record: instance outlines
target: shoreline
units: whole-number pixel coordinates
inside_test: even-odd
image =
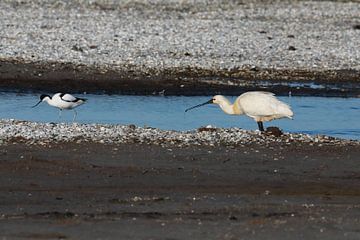
[[[76,143],[89,142],[107,144],[123,144],[136,143],[166,146],[175,146],[179,147],[196,146],[227,146],[231,147],[244,146],[251,144],[256,144],[268,146],[272,144],[283,144],[288,145],[295,144],[312,146],[316,145],[323,146],[360,146],[360,140],[343,139],[322,135],[313,135],[297,133],[289,133],[283,132],[275,127],[270,127],[264,132],[246,130],[239,128],[222,128],[204,127],[188,131],[165,130],[149,127],[139,127],[134,125],[108,124],[46,123],[33,122],[13,119],[7,120],[2,119],[0,123],[2,127],[0,130],[0,138],[2,144],[13,143],[22,143],[40,145],[45,145],[51,143],[61,143],[72,142]]]

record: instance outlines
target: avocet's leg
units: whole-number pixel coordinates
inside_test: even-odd
[[[59,109],[59,122],[61,120],[62,114],[62,109]]]
[[[263,122],[259,121],[260,122],[257,122],[259,130],[262,132],[264,131]]]
[[[74,111],[73,122],[74,122],[77,116],[77,112],[74,108],[73,111]]]

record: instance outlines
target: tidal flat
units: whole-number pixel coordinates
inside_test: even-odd
[[[358,136],[359,125],[354,120],[358,111],[360,58],[360,5],[358,1],[196,1],[156,0],[152,1],[80,0],[69,1],[63,0],[1,0],[0,6],[0,92],[16,94],[16,103],[3,112],[0,131],[0,238],[5,239],[289,239],[360,239],[360,171],[359,167],[360,143],[356,140],[338,138],[339,133]],[[209,126],[172,130],[133,122],[142,116],[106,122],[86,122],[86,105],[79,112],[80,123],[67,124],[52,120],[56,113],[46,111],[45,106],[34,110],[29,107],[38,101],[38,95],[44,93],[68,92],[74,94],[118,94],[164,96],[196,96],[226,95],[234,97],[251,90],[270,91],[282,97],[301,96],[307,99],[294,114],[300,117],[298,128],[291,131],[279,121],[269,124],[282,127],[284,133],[251,131],[251,125]],[[319,97],[342,97],[350,101],[337,101],[336,111],[330,103],[323,113],[309,102],[320,102]],[[322,127],[332,125],[341,129],[330,134],[332,128],[321,129],[321,119],[327,119]],[[312,110],[313,114],[308,123],[304,116]],[[10,100],[4,99],[2,107],[6,108]],[[200,110],[191,117],[203,114]]]

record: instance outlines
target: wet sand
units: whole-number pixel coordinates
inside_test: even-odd
[[[213,239],[360,239],[360,183],[359,146],[324,146],[295,143],[288,145],[281,143],[272,143],[266,147],[258,144],[252,144],[229,147],[223,146],[216,147],[196,146],[182,147],[139,144],[56,143],[48,145],[9,144],[0,146],[0,236],[7,239]]]
[[[358,97],[360,96],[359,70],[318,70],[310,69],[304,70],[296,69],[276,69],[246,68],[229,71],[189,68],[185,71],[181,69],[168,69],[161,72],[146,73],[132,70],[121,71],[114,69],[102,69],[94,67],[68,63],[44,62],[35,63],[11,60],[0,60],[0,89],[4,91],[28,91],[51,92],[93,93],[151,95],[156,95],[160,93],[167,95],[213,95],[217,94],[230,95],[238,95],[246,91],[261,90],[270,91],[280,95],[288,96],[290,91],[293,96]]]

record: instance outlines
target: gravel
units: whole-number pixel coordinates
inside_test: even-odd
[[[76,0],[72,1],[58,0],[43,1],[37,0],[1,0],[0,5],[0,59],[12,59],[33,62],[45,61],[67,63],[99,67],[105,69],[127,70],[132,69],[144,72],[152,72],[174,69],[185,71],[189,68],[196,68],[213,70],[252,69],[260,68],[325,70],[344,69],[360,70],[360,29],[360,2],[292,1],[252,1],[194,0],[153,0],[149,1],[139,0],[116,1],[112,0]]]
[[[75,123],[71,124],[59,123],[41,123],[13,120],[1,120],[0,137],[0,143],[5,144],[23,142],[30,144],[38,144],[42,145],[50,143],[63,142],[92,142],[108,144],[129,143],[139,143],[161,145],[166,145],[187,146],[191,145],[214,146],[218,145],[233,146],[249,144],[261,144],[282,143],[286,144],[299,143],[303,143],[313,145],[359,145],[360,141],[339,139],[322,135],[314,136],[306,134],[301,134],[285,133],[278,137],[257,131],[250,131],[237,128],[231,128],[227,129],[221,128],[214,128],[210,126],[191,131],[169,131],[152,128],[144,128],[133,125],[86,124],[81,124]]]

